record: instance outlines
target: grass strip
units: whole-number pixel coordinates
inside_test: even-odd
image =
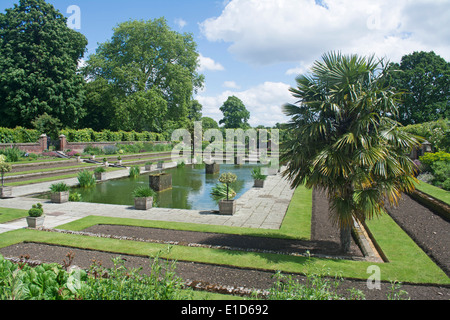
[[[450,205],[450,192],[432,185],[424,182],[419,182],[421,183],[416,184],[416,188],[420,191],[421,191],[429,195]]]

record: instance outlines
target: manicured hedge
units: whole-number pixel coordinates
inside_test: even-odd
[[[81,129],[77,130],[73,129],[63,129],[60,133],[65,135],[68,142],[115,142],[138,141],[167,141],[167,138],[165,134],[162,134],[150,132],[145,132],[139,133],[134,131],[128,132],[124,131],[120,131],[114,132],[115,131],[105,130],[100,132],[96,132],[93,130],[88,128],[86,129]]]
[[[37,130],[27,129],[21,127],[17,127],[13,129],[9,128],[0,128],[0,143],[35,143],[39,140],[40,134]]]

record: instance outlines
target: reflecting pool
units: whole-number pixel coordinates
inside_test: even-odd
[[[172,174],[172,189],[167,191],[159,192],[157,198],[157,206],[164,208],[189,209],[192,210],[218,210],[218,203],[211,194],[212,189],[218,182],[220,174],[226,172],[231,172],[237,175],[237,181],[231,187],[236,193],[236,200],[253,186],[253,180],[251,176],[251,171],[257,165],[253,164],[234,165],[220,164],[220,173],[214,174],[205,174],[205,165],[188,165],[170,169],[164,169],[163,172]],[[132,193],[138,186],[149,185],[149,177],[150,173],[145,173],[136,178],[123,178],[115,180],[111,180],[97,183],[95,187],[86,189],[78,188],[73,190],[81,194],[83,202],[111,204],[126,205],[134,206],[134,201]]]

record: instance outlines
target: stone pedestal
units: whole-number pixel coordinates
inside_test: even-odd
[[[207,174],[215,174],[220,172],[220,165],[216,163],[212,163],[210,164],[206,163],[205,168],[206,175]]]
[[[149,177],[149,185],[153,190],[158,192],[170,189],[172,188],[172,175],[167,173],[163,173],[159,174],[151,175]]]

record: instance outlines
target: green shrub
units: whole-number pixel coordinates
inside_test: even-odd
[[[96,181],[95,177],[92,172],[86,169],[81,171],[78,174],[78,180],[80,187],[85,188],[87,188],[92,187],[96,185]]]
[[[434,176],[433,185],[440,187],[446,190],[450,190],[449,186],[450,184],[450,161],[437,161],[432,164],[431,167]]]
[[[235,197],[236,196],[236,192],[231,188],[228,188],[228,197],[227,194],[227,186],[228,185],[220,183],[222,184],[217,184],[212,188],[211,193],[216,200],[221,200],[226,198],[231,199]]]
[[[72,202],[81,202],[82,200],[82,195],[80,193],[76,192],[71,192],[69,195],[69,201]]]
[[[102,173],[106,172],[106,169],[103,167],[98,167],[94,169],[94,173]]]
[[[28,211],[28,215],[31,217],[41,217],[44,213],[44,211],[41,203],[36,203],[38,204],[32,205],[32,208]]]
[[[138,166],[134,166],[130,167],[129,171],[129,175],[130,177],[135,178],[139,176],[140,174],[140,167]]]
[[[261,168],[259,167],[257,167],[253,169],[251,173],[253,179],[256,180],[266,180],[267,178],[267,176],[262,174],[261,172]]]
[[[422,137],[431,143],[434,148],[439,151],[443,151],[450,152],[450,121],[447,119],[441,119],[441,120],[423,123],[419,124],[409,125],[403,128],[403,130],[411,134],[416,135]]]
[[[50,187],[50,191],[54,193],[70,191],[70,187],[66,184],[62,182],[54,184],[53,183]]]
[[[5,155],[7,163],[8,162],[17,162],[21,159],[20,158],[24,156],[25,152],[22,151],[15,147],[11,148],[8,148],[0,150],[0,154],[1,154]]]
[[[149,197],[154,197],[154,199],[157,195],[157,193],[151,188],[147,186],[143,186],[136,188],[133,192],[133,196],[134,198]]]

